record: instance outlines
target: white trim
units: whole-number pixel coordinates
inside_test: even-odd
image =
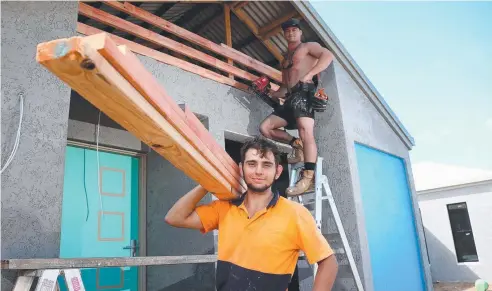
[[[409,149],[415,145],[413,137],[408,132],[391,109],[352,58],[328,27],[321,17],[308,1],[290,1],[312,28],[330,49],[336,58],[360,88],[382,116],[387,121],[390,126]]]
[[[490,184],[492,184],[492,179],[488,179],[488,180],[479,181],[477,182],[473,182],[461,184],[442,187],[429,189],[418,191],[417,192],[418,195],[421,196],[437,193],[443,191],[454,190],[461,189],[469,187],[480,186]],[[472,194],[476,194],[474,193],[469,193]]]

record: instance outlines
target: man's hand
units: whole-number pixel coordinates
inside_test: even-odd
[[[313,83],[313,80],[312,80],[314,76],[314,75],[307,73],[309,74],[307,74],[299,80],[302,82],[305,83]]]
[[[332,62],[335,56],[327,49],[323,47],[318,43],[314,42],[310,42],[305,44],[308,50],[309,54],[313,56],[319,60],[314,67],[300,80],[303,82],[308,83],[312,83],[313,76],[321,72],[327,68]]]
[[[318,267],[313,288],[313,291],[331,291],[333,287],[336,277],[338,270],[338,265],[335,254],[332,254],[331,256],[319,262],[318,263]]]

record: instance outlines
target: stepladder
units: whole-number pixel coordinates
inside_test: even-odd
[[[364,291],[363,286],[344,228],[334,199],[331,190],[327,176],[323,172],[323,158],[318,156],[316,164],[314,187],[313,191],[309,191],[309,190],[301,195],[290,197],[289,199],[296,201],[305,206],[309,209],[314,211],[313,215],[318,228],[323,234],[322,225],[324,216],[323,215],[323,202],[327,200],[332,214],[346,254],[348,259],[349,263],[358,291]],[[302,164],[289,165],[290,175],[290,186],[293,186],[299,179],[302,168]],[[317,263],[311,266],[313,270],[313,277],[316,277],[317,267]]]
[[[80,269],[43,269],[45,270],[26,271],[22,275],[18,277],[15,285],[12,291],[27,291],[31,290],[33,284],[38,278],[36,285],[35,291],[51,291],[60,290],[60,286],[58,284],[58,279],[59,275],[64,275],[66,285],[69,291],[86,291],[81,277]]]

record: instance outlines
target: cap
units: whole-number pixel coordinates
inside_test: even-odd
[[[298,19],[292,18],[281,24],[282,30],[284,30],[288,28],[289,27],[296,27],[300,29],[300,21]]]

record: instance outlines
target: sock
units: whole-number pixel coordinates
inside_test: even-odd
[[[292,144],[298,139],[294,137],[293,137],[291,141],[289,143],[290,146],[294,145]]]
[[[309,162],[305,162],[305,170],[313,170],[314,172],[316,164],[314,163]]]

